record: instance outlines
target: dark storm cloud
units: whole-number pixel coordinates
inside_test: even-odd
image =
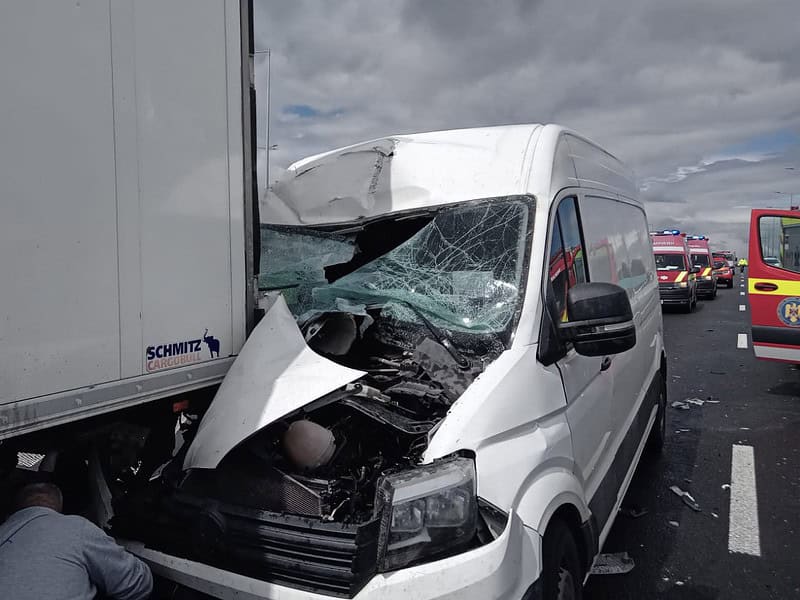
[[[697,229],[714,230],[743,249],[748,209],[774,186],[791,187],[792,176],[800,181],[800,171],[785,171],[781,161],[799,166],[794,146],[750,149],[747,142],[777,132],[800,133],[800,38],[797,34],[800,6],[796,0],[708,0],[577,2],[572,0],[502,1],[455,0],[374,2],[347,0],[337,2],[256,0],[256,46],[272,49],[272,143],[279,147],[270,154],[273,173],[306,155],[386,134],[519,122],[558,122],[579,130],[630,163],[642,179],[653,223],[681,222]],[[315,112],[312,119],[282,109],[305,105]]]

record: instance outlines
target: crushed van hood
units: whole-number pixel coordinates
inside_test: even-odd
[[[199,468],[215,468],[226,454],[241,442],[272,422],[363,376],[364,372],[342,366],[317,354],[308,347],[282,295],[275,302],[254,330],[228,373],[203,419],[183,463],[184,469]]]

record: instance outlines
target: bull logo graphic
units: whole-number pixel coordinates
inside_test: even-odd
[[[781,322],[791,327],[800,327],[800,298],[794,297],[786,298],[778,305],[777,314]]]

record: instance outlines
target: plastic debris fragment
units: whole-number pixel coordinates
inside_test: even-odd
[[[635,562],[626,551],[621,553],[603,554],[598,555],[590,572],[593,575],[611,575],[629,573],[635,566]]]
[[[680,401],[675,401],[671,403],[671,407],[683,410],[689,410],[690,406],[684,402]]]
[[[701,512],[701,509],[693,497],[687,492],[683,490],[677,485],[670,486],[671,491],[681,498],[684,503],[693,510],[697,512]]]
[[[675,521],[668,521],[668,523],[671,527],[676,528],[680,527],[679,526],[679,522]]]
[[[703,405],[705,401],[702,400],[696,397],[692,397],[694,398],[687,398],[685,401],[686,403],[695,405],[699,406]]]

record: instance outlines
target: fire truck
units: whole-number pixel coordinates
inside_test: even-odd
[[[715,299],[717,294],[717,275],[714,271],[712,254],[709,245],[709,238],[704,235],[694,235],[686,237],[690,253],[691,265],[700,269],[696,276],[697,282],[697,289],[698,295],[711,300]]]
[[[650,232],[656,264],[660,295],[662,305],[679,305],[688,313],[692,312],[696,306],[698,293],[696,276],[701,270],[693,266],[691,259],[685,233],[675,230],[667,230],[656,232]]]
[[[754,209],[751,214],[749,244],[748,285],[751,315],[753,349],[757,358],[794,363],[800,363],[800,212],[793,210]]]

